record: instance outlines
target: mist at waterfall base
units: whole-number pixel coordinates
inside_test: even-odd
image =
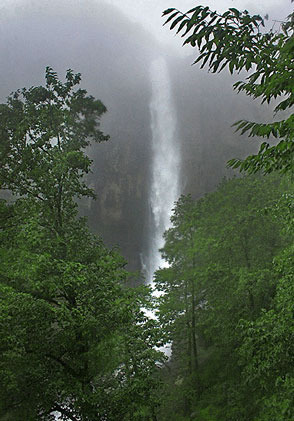
[[[82,87],[105,104],[109,112],[102,118],[102,130],[110,135],[111,140],[107,143],[95,145],[89,150],[93,163],[93,173],[88,176],[88,184],[95,189],[97,200],[81,202],[81,213],[88,216],[91,229],[102,237],[109,247],[118,246],[128,262],[128,269],[141,270],[143,260],[147,271],[146,277],[150,282],[154,270],[164,265],[158,250],[163,244],[162,233],[169,225],[170,210],[180,194],[189,192],[196,198],[214,189],[224,175],[232,174],[226,168],[226,161],[233,157],[242,157],[257,150],[258,144],[234,133],[231,125],[240,118],[262,120],[268,116],[265,110],[244,96],[235,94],[232,90],[233,79],[227,74],[212,75],[191,66],[195,56],[191,48],[191,56],[183,55],[179,43],[167,27],[159,29],[161,34],[164,30],[170,37],[169,46],[163,45],[141,25],[144,14],[140,13],[140,2],[135,2],[140,23],[134,23],[135,10],[131,20],[121,10],[110,4],[118,1],[86,0],[53,0],[49,2],[36,0],[12,0],[1,3],[0,71],[1,75],[0,95],[2,103],[9,93],[23,87],[35,86],[44,83],[45,66],[52,66],[62,80],[68,67],[82,74]],[[162,8],[173,7],[173,0],[160,0]],[[133,283],[144,282],[144,277],[136,276]],[[131,2],[127,0],[125,8],[126,14],[130,10]],[[141,2],[149,6],[151,15],[153,2]],[[124,9],[124,2],[120,2],[120,9]],[[162,208],[166,211],[165,216],[161,215]]]

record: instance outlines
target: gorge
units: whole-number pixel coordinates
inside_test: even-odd
[[[157,40],[109,4],[99,1],[99,8],[96,2],[89,1],[86,8],[79,1],[69,8],[71,2],[65,1],[56,3],[26,2],[26,7],[10,8],[2,15],[1,70],[2,80],[0,96],[3,101],[10,92],[20,87],[40,84],[45,67],[49,64],[62,76],[67,68],[81,72],[83,85],[89,93],[102,100],[108,111],[102,119],[102,130],[110,135],[110,141],[92,146],[88,153],[93,160],[92,174],[88,174],[88,183],[96,190],[97,200],[82,202],[81,212],[88,216],[90,225],[94,232],[100,234],[109,246],[119,246],[131,270],[142,270],[142,255],[145,265],[150,258],[150,238],[156,239],[156,247],[161,244],[160,238],[163,228],[154,235],[154,224],[150,194],[157,188],[151,181],[162,161],[153,160],[155,149],[160,143],[156,141],[154,131],[160,131],[159,137],[172,139],[172,147],[165,147],[164,156],[165,164],[173,166],[172,176],[177,178],[164,193],[169,195],[164,227],[173,203],[181,193],[191,193],[196,198],[213,189],[227,172],[225,162],[233,156],[243,156],[257,147],[234,133],[230,125],[241,115],[248,119],[261,111],[245,97],[237,96],[231,90],[232,79],[227,75],[215,77],[191,67],[192,57],[180,56],[158,44]],[[155,85],[159,87],[156,95],[162,97],[160,108],[170,107],[168,112],[160,112],[169,127],[165,129],[153,110],[150,114],[150,105],[154,108]],[[58,19],[51,18],[58,7]],[[161,57],[165,65],[159,63],[156,57]],[[153,61],[153,68],[151,77],[150,66]],[[158,191],[161,201],[164,194]],[[149,262],[149,279],[151,270]]]

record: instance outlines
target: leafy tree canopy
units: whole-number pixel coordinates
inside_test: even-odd
[[[106,108],[101,101],[87,95],[86,91],[82,89],[73,89],[80,83],[81,77],[80,73],[74,74],[72,70],[67,70],[65,83],[61,83],[53,69],[47,66],[45,75],[46,85],[18,90],[9,96],[6,104],[0,104],[0,136],[1,140],[0,151],[0,181],[2,189],[8,189],[18,195],[38,199],[52,215],[56,229],[60,229],[62,225],[61,214],[72,212],[75,207],[73,198],[87,195],[94,196],[92,192],[81,179],[90,169],[91,161],[85,153],[85,148],[93,141],[100,142],[109,139],[99,129],[100,117],[106,112]]]
[[[164,293],[159,299],[158,316],[168,340],[172,342],[172,357],[169,369],[166,373],[165,394],[162,400],[163,420],[191,419],[240,421],[255,420],[290,420],[293,415],[293,351],[291,347],[293,340],[293,224],[289,226],[289,205],[293,192],[293,185],[285,178],[272,174],[265,177],[254,175],[224,180],[216,190],[195,202],[191,196],[181,196],[174,208],[171,228],[164,233],[165,243],[162,254],[171,266],[157,270],[155,280],[157,288]],[[286,192],[285,197],[281,197],[281,192]]]
[[[264,19],[258,15],[250,15],[246,10],[242,12],[235,8],[231,8],[223,14],[212,11],[209,7],[197,6],[184,13],[174,8],[169,8],[163,12],[163,16],[168,16],[165,24],[170,24],[170,29],[175,29],[184,39],[184,45],[188,44],[198,49],[198,55],[194,63],[200,63],[202,68],[207,66],[210,72],[220,72],[227,67],[231,73],[238,73],[244,70],[248,72],[245,80],[236,82],[233,87],[239,92],[244,92],[253,99],[260,98],[263,102],[274,103],[274,115],[282,111],[283,118],[278,118],[279,113],[271,123],[260,123],[241,120],[235,123],[238,129],[242,134],[247,132],[250,136],[257,136],[267,139],[272,137],[277,139],[277,144],[271,146],[268,140],[263,142],[257,155],[248,156],[245,160],[233,159],[229,161],[229,166],[252,173],[261,170],[266,173],[278,170],[284,172],[293,170],[294,137],[294,116],[292,112],[294,101],[293,91],[294,51],[294,14],[289,15],[285,22],[281,24],[278,31],[271,30],[267,32],[263,31]]]
[[[115,420],[150,420],[157,404],[155,393],[157,385],[157,363],[163,355],[154,348],[161,343],[157,322],[147,319],[142,308],[150,308],[152,303],[149,288],[128,289],[126,285],[128,275],[124,268],[125,262],[116,250],[108,250],[101,240],[90,233],[84,219],[77,216],[76,197],[95,195],[82,178],[90,169],[91,161],[84,151],[92,140],[100,142],[108,139],[99,129],[100,118],[106,110],[102,102],[87,95],[86,91],[73,89],[80,81],[80,75],[67,70],[65,83],[60,82],[55,72],[47,66],[45,78],[47,85],[18,91],[9,96],[7,103],[0,105],[0,186],[14,193],[13,200],[0,202],[0,415],[4,420],[54,420],[53,411],[58,411],[63,419],[76,421],[100,419]]]

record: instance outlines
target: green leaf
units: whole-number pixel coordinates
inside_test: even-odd
[[[165,25],[169,22],[176,16],[181,12],[177,11],[176,12],[169,16],[167,20],[165,21],[163,25]]]
[[[162,14],[162,16],[164,16],[168,14],[169,14],[175,10],[177,9],[174,8],[171,8],[164,10]]]
[[[183,15],[174,20],[170,27],[171,31],[181,20],[183,20],[185,16]]]
[[[189,19],[186,19],[182,21],[178,28],[176,33],[179,33],[189,21]]]
[[[238,10],[235,8],[229,8],[229,10],[235,14],[235,16],[239,18],[240,14],[239,10]]]

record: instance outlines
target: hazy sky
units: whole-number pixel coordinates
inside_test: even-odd
[[[161,27],[164,21],[161,15],[163,10],[170,7],[174,7],[182,11],[186,11],[198,4],[208,5],[215,10],[221,11],[230,7],[235,7],[242,10],[246,9],[250,12],[261,14],[263,16],[269,13],[270,19],[283,19],[290,13],[293,7],[290,0],[61,0],[60,4],[66,4],[73,9],[75,4],[86,5],[93,3],[98,6],[107,3],[115,6],[133,21],[143,26],[145,30],[151,32],[157,39],[160,42],[172,49],[176,49],[180,54],[188,50],[181,49],[181,40],[179,36],[176,37],[167,27]],[[20,7],[25,9],[26,5],[37,3],[38,7],[42,4],[50,4],[50,0],[0,0],[0,13],[1,11],[1,6],[8,10],[12,10],[15,7]],[[103,7],[100,12],[103,13]],[[56,12],[58,15],[58,8]]]
[[[176,8],[182,11],[186,11],[194,7],[199,4],[210,6],[214,10],[221,11],[233,7],[243,10],[246,9],[250,12],[261,14],[263,16],[269,13],[271,19],[278,19],[283,18],[291,12],[291,0],[105,0],[107,3],[115,5],[133,20],[145,27],[144,28],[153,33],[160,42],[179,47],[181,43],[178,35],[176,41],[173,33],[171,33],[167,27],[161,27],[164,21],[161,15],[163,10],[172,7]],[[270,14],[271,10],[277,8],[274,16]]]
[[[85,62],[91,63],[93,57],[102,58],[103,63],[99,67],[116,66],[127,77],[130,67],[139,56],[146,61],[148,54],[154,56],[159,53],[164,56],[173,58],[194,55],[195,51],[188,45],[182,47],[183,39],[167,26],[163,26],[162,12],[169,7],[174,7],[185,12],[198,4],[208,5],[214,10],[223,11],[231,6],[264,16],[269,13],[269,24],[272,25],[273,19],[284,19],[291,12],[293,5],[290,0],[0,0],[0,45],[2,61],[0,65],[3,85],[6,77],[7,89],[3,94],[22,85],[38,82],[30,80],[32,70],[41,74],[41,69],[49,63],[58,71],[65,66],[83,71],[86,79]],[[92,74],[97,70],[92,65]]]

